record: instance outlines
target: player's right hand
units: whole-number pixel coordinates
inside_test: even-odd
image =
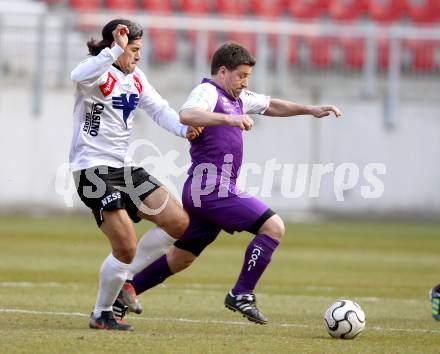
[[[112,34],[115,41],[122,49],[126,48],[128,44],[128,36],[129,30],[127,26],[122,24],[118,24],[116,28],[113,30]]]
[[[195,138],[199,137],[202,132],[204,128],[202,127],[196,127],[188,126],[187,132],[186,134],[186,138],[191,141],[192,140],[197,139]]]
[[[247,131],[251,130],[254,123],[253,119],[247,115],[230,115],[228,118],[229,125],[238,127],[242,130],[246,130]]]

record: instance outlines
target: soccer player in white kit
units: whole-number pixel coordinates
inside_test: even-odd
[[[92,211],[99,227],[109,240],[112,251],[101,265],[98,295],[89,325],[92,329],[133,330],[130,325],[115,320],[112,307],[122,287],[128,286],[131,292],[130,283],[123,283],[165,252],[175,240],[179,238],[188,226],[188,216],[179,204],[158,181],[142,168],[136,166],[127,154],[133,123],[133,112],[138,107],[146,111],[158,125],[178,136],[194,140],[201,130],[180,124],[178,115],[153,88],[137,65],[140,59],[142,29],[139,25],[128,20],[116,19],[105,25],[102,31],[103,39],[98,42],[92,39],[87,43],[91,57],[80,63],[71,73],[71,78],[75,85],[74,130],[69,159],[80,198]],[[151,221],[157,224],[140,241],[136,252],[137,240],[133,223],[143,219]],[[142,252],[142,256],[130,265],[136,253]]]

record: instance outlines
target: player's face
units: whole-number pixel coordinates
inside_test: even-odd
[[[116,62],[124,73],[128,74],[133,73],[141,57],[140,51],[142,47],[142,43],[140,39],[132,41],[130,44],[128,44],[123,54],[118,58]]]
[[[237,68],[231,71],[225,69],[224,80],[226,90],[233,98],[237,99],[240,95],[243,89],[248,88],[248,79],[252,72],[252,67],[248,65],[239,65]]]

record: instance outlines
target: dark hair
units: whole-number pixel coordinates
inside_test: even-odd
[[[211,75],[217,74],[220,67],[225,66],[228,70],[232,71],[240,65],[248,65],[252,67],[256,64],[256,59],[249,53],[247,49],[240,45],[236,43],[229,42],[224,44],[217,49],[213,55],[211,63]]]
[[[138,24],[126,19],[116,19],[111,21],[104,26],[102,30],[102,40],[98,42],[93,38],[88,41],[87,44],[89,50],[89,54],[95,56],[99,54],[103,49],[107,47],[111,47],[112,42],[114,42],[114,38],[112,33],[116,28],[118,24],[122,24],[127,26],[129,30],[128,36],[129,44],[135,40],[142,38],[143,32],[142,27]]]

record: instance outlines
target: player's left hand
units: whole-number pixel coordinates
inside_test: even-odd
[[[195,138],[199,137],[202,132],[204,128],[202,127],[196,127],[188,126],[187,132],[186,134],[186,138],[191,141],[192,140],[197,139]]]
[[[333,112],[337,118],[341,117],[343,115],[342,114],[336,106],[330,105],[327,105],[323,106],[312,106],[310,110],[310,114],[317,118],[322,118],[328,116]]]

